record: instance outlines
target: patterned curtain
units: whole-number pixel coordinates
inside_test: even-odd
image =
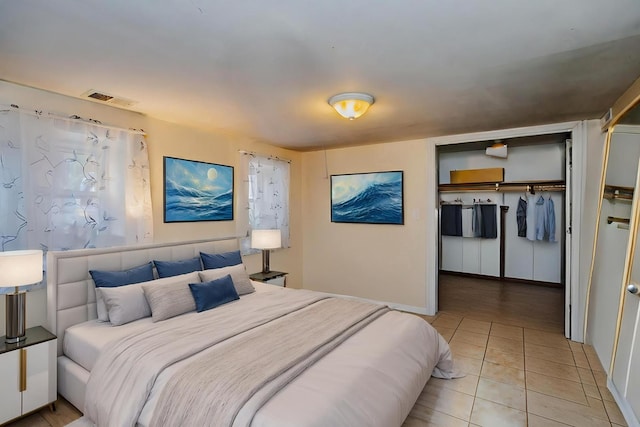
[[[256,253],[260,250],[250,249],[250,237],[252,229],[280,229],[282,234],[282,247],[289,247],[290,236],[289,229],[289,195],[290,163],[286,161],[270,157],[265,157],[252,154],[243,154],[241,160],[241,172],[243,179],[242,185],[238,192],[238,202],[239,206],[237,224],[239,236],[246,236],[240,240],[242,254]]]
[[[61,250],[112,246],[146,242],[151,242],[153,237],[153,224],[149,180],[149,165],[146,141],[143,134],[75,119],[57,118],[37,111],[32,113],[13,107],[0,106],[0,237],[1,251],[25,249]]]

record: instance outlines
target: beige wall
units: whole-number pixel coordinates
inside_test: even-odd
[[[291,248],[275,251],[271,257],[271,268],[291,273],[287,279],[287,286],[301,287],[302,283],[301,174],[301,154],[267,145],[216,134],[158,120],[136,113],[100,104],[0,81],[0,104],[16,104],[23,108],[36,108],[66,116],[73,114],[98,120],[105,124],[128,128],[140,128],[146,130],[149,149],[152,198],[154,219],[154,242],[162,242],[219,237],[236,235],[235,221],[163,224],[162,203],[163,156],[171,156],[235,166],[235,189],[243,179],[238,177],[240,155],[237,150],[245,150],[292,159],[291,170],[290,210],[291,218]],[[27,326],[45,325],[46,320],[46,290],[37,290],[27,294]],[[259,271],[261,267],[260,254],[244,257],[249,272]],[[5,309],[4,296],[0,296],[0,331],[4,336],[5,324]],[[236,204],[235,216],[239,215]]]
[[[393,303],[424,311],[426,304],[426,227],[425,223],[426,153],[426,144],[424,140],[407,141],[328,150],[325,155],[324,151],[304,153],[302,159],[303,173],[303,282],[306,289],[349,295]],[[330,215],[330,180],[326,175],[391,170],[404,170],[404,225],[384,225],[332,223]]]

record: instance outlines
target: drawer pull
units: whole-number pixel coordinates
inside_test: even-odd
[[[26,391],[27,385],[27,349],[21,349],[20,352],[20,392]]]

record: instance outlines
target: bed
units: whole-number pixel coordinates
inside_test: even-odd
[[[401,426],[431,374],[444,378],[456,376],[447,343],[428,323],[416,316],[391,310],[385,307],[350,299],[332,298],[316,292],[283,288],[256,282],[251,283],[255,290],[230,303],[202,312],[191,311],[156,323],[153,317],[146,317],[117,326],[98,320],[95,286],[89,270],[126,270],[154,260],[177,261],[196,257],[201,253],[224,253],[238,249],[237,238],[208,240],[111,248],[48,252],[47,259],[48,328],[58,336],[58,392],[86,415],[73,425],[173,425],[296,426]],[[332,333],[333,323],[343,325]]]

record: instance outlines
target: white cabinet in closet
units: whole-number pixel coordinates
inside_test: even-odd
[[[485,238],[465,237],[441,235],[441,270],[451,272],[458,272],[496,277],[500,277],[500,234],[499,203],[497,203],[496,212],[497,238]],[[459,199],[464,200],[463,209],[472,209],[474,199],[488,199],[490,195],[495,197],[495,193],[448,193],[441,196],[443,201],[449,202]]]

